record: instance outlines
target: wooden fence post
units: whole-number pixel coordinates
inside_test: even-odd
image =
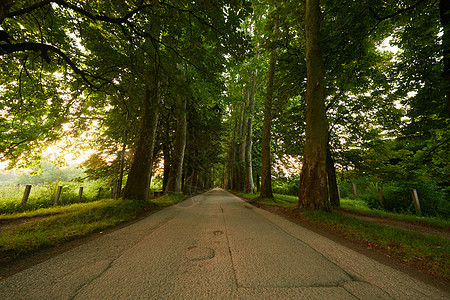
[[[338,198],[341,199],[340,191],[339,186],[337,186]],[[298,195],[297,194],[297,196],[298,196]]]
[[[81,187],[79,188],[78,201],[80,204],[82,202],[82,198],[83,190],[85,188]]]
[[[62,186],[58,186],[54,201],[54,205],[58,205],[59,204],[59,200],[62,190]]]
[[[420,216],[422,215],[421,210],[419,198],[417,193],[416,189],[413,189],[412,192],[412,197],[416,212],[417,215]]]
[[[31,188],[33,186],[29,185],[26,185],[25,188],[23,197],[21,202],[21,206],[22,210],[25,210],[28,199],[30,194]]]
[[[378,192],[379,200],[380,205],[383,207],[383,195],[382,188],[378,188]]]
[[[357,198],[356,187],[357,186],[353,183],[352,182],[353,197],[355,200]]]

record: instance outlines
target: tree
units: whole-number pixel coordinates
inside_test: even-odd
[[[299,207],[307,209],[328,209],[329,206],[328,197],[326,163],[328,136],[328,128],[325,113],[324,96],[324,70],[322,54],[320,44],[320,32],[321,14],[318,0],[306,0],[306,20],[305,24],[306,40],[307,85],[306,96],[306,137],[302,170],[300,177],[299,192]]]
[[[262,133],[261,156],[262,165],[261,170],[261,179],[260,198],[273,198],[272,190],[271,167],[271,153],[270,148],[272,116],[272,106],[274,90],[274,82],[276,59],[276,50],[275,46],[278,22],[277,22],[278,14],[277,16],[278,3],[275,3],[272,43],[271,43],[268,74],[267,81],[266,95],[264,105],[264,123]]]
[[[174,149],[171,158],[171,164],[167,185],[165,191],[167,193],[180,193],[181,189],[182,170],[185,152],[186,145],[187,125],[187,119],[186,100],[184,95],[178,95],[179,99],[179,106],[177,110],[177,126],[175,134]]]

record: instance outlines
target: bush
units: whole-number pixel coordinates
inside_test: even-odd
[[[287,195],[298,196],[298,190],[299,186],[295,184],[291,184],[289,185],[288,184],[278,187],[274,187],[273,189],[273,193]]]
[[[369,207],[374,208],[380,208],[389,212],[402,213],[415,213],[415,208],[412,199],[412,190],[416,189],[418,194],[421,207],[422,214],[426,216],[438,216],[446,218],[450,217],[450,205],[445,196],[445,191],[440,188],[433,182],[426,182],[422,181],[416,182],[400,182],[391,182],[383,184],[383,207],[380,206],[379,202],[378,193],[373,193],[365,195],[362,199],[366,201]]]

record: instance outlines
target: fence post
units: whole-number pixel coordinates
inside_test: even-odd
[[[383,207],[383,195],[382,188],[378,188],[378,192],[379,200],[380,205]]]
[[[417,193],[416,189],[413,189],[412,192],[412,197],[416,212],[417,215],[420,216],[422,215],[421,210],[419,198]]]
[[[54,205],[58,205],[59,204],[59,200],[62,190],[62,186],[58,186],[54,201]]]
[[[21,202],[21,206],[22,210],[25,210],[27,202],[28,199],[30,194],[31,188],[33,186],[29,185],[26,185],[25,188],[23,197]]]
[[[357,197],[356,189],[356,185],[354,183],[350,183],[352,184],[353,196],[353,198],[356,199]]]
[[[341,199],[341,196],[339,186],[337,186],[337,188],[338,198]],[[298,196],[298,195],[297,194],[297,196]]]
[[[83,187],[80,187],[79,190],[78,198],[78,202],[81,203],[82,201]]]

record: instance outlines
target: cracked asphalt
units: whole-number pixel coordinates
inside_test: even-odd
[[[217,188],[164,209],[142,220],[41,263],[0,281],[0,299],[6,299],[450,299],[449,294],[358,253],[280,217],[250,205],[231,194]]]

